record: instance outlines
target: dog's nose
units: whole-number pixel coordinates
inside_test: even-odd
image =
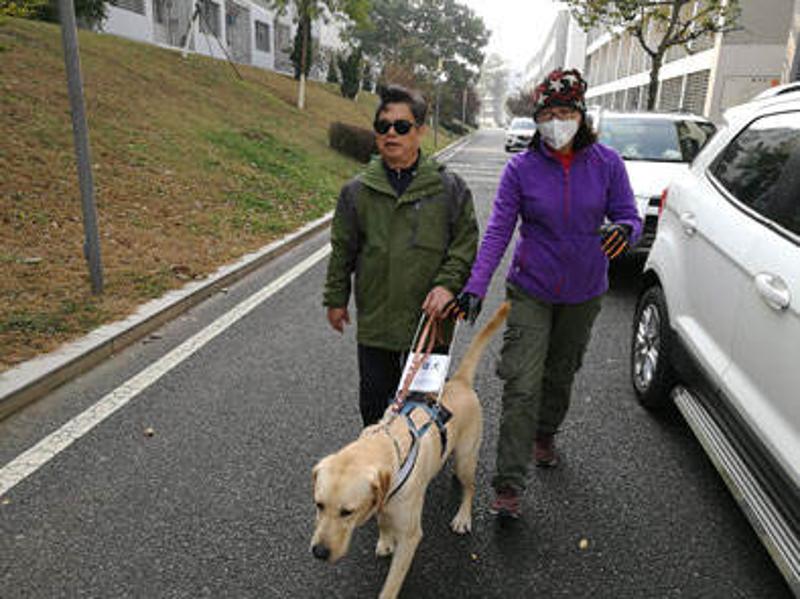
[[[327,560],[330,555],[330,551],[325,545],[317,544],[312,547],[312,552],[315,557],[321,560]]]

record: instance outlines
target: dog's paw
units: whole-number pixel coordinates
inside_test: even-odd
[[[471,518],[469,515],[465,515],[460,512],[451,520],[451,528],[454,533],[462,535],[465,534],[470,533],[472,525]]]
[[[390,539],[384,538],[379,538],[378,542],[376,546],[375,553],[377,557],[387,557],[392,555],[394,551],[394,543]]]

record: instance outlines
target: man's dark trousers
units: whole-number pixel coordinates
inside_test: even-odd
[[[360,379],[359,388],[359,405],[364,427],[377,422],[381,419],[389,403],[393,400],[402,374],[403,362],[406,352],[392,351],[358,344],[358,362]]]

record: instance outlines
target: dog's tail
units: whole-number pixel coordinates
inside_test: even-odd
[[[473,339],[460,363],[459,367],[451,379],[457,379],[463,381],[471,387],[473,383],[475,371],[486,346],[495,332],[497,331],[505,320],[510,309],[510,303],[505,301]]]

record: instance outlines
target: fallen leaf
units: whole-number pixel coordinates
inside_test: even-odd
[[[147,437],[151,437],[154,436],[155,432],[153,428],[151,427],[147,427],[144,431],[144,435]]]
[[[581,538],[578,544],[579,548],[579,549],[584,550],[588,549],[589,545],[589,541],[585,538]]]

